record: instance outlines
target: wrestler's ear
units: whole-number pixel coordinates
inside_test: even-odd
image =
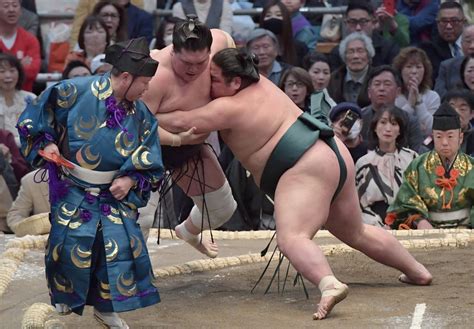
[[[230,87],[236,91],[240,90],[242,82],[242,81],[241,77],[233,77],[230,83]]]

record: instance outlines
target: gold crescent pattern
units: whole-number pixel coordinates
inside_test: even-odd
[[[82,225],[82,221],[80,218],[80,209],[76,209],[76,210],[73,216],[72,217],[70,222],[68,228],[72,229],[76,229]]]
[[[61,212],[65,215],[69,217],[73,216],[76,212],[77,208],[73,208],[72,210],[67,209],[66,204],[65,202],[61,207]]]
[[[122,131],[116,135],[115,142],[115,147],[118,153],[124,157],[128,157],[134,150],[136,146],[136,144],[135,140],[129,140],[127,134]]]
[[[93,253],[89,250],[87,251],[83,251],[77,243],[71,250],[70,255],[72,263],[78,268],[82,269],[86,268],[90,268],[91,264],[91,253]]]
[[[136,169],[141,170],[145,170],[149,168],[151,164],[152,163],[148,160],[148,156],[150,153],[148,147],[142,145],[139,147],[133,152],[132,157],[132,163]]]
[[[130,202],[122,202],[123,204],[130,208],[130,209],[135,210],[137,209],[136,205]]]
[[[100,78],[96,80],[91,83],[91,91],[94,96],[100,100],[103,100],[109,97],[113,92],[110,78],[104,79],[104,81],[101,76]],[[102,79],[103,81],[101,82]]]
[[[136,236],[134,235],[132,235],[130,241],[130,245],[132,250],[133,256],[135,259],[139,257],[142,252],[143,247],[142,244],[141,240]]]
[[[53,257],[53,261],[57,262],[59,260],[59,256],[62,250],[62,244],[58,244],[53,248],[52,257]]]
[[[101,281],[99,281],[99,294],[102,299],[109,300],[111,299],[110,290],[110,285]]]
[[[91,145],[84,144],[76,153],[76,159],[80,166],[84,168],[93,170],[94,169],[101,163],[101,156],[99,152],[95,155],[94,155],[91,150]]]
[[[130,277],[128,278],[125,273],[121,273],[118,277],[117,279],[116,286],[120,294],[129,297],[133,296],[136,294],[137,290],[136,282],[135,282],[133,274],[130,274]]]
[[[59,274],[55,274],[53,280],[54,285],[56,289],[57,290],[61,292],[68,293],[72,293],[73,291],[73,286],[72,282],[61,275]]]
[[[78,93],[77,91],[77,87],[73,84],[69,82],[63,82],[65,83],[61,83],[57,89],[58,90],[57,105],[62,108],[70,108],[76,101]]]
[[[114,216],[111,214],[107,216],[107,220],[108,219],[113,223],[118,225],[122,225],[123,223],[122,219],[119,217]]]
[[[84,120],[84,117],[80,116],[74,123],[74,131],[76,135],[80,138],[87,139],[89,139],[94,135],[98,128],[98,120],[96,116],[91,116],[88,121]]]
[[[105,243],[106,260],[107,262],[111,262],[112,261],[117,257],[119,249],[119,247],[117,243],[114,239],[108,239],[106,245]]]

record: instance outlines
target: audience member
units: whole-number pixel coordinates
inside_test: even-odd
[[[38,38],[39,34],[39,29],[40,25],[39,21],[39,17],[37,14],[22,7],[20,16],[19,21],[19,25],[24,29],[30,33]]]
[[[118,2],[114,0],[100,0],[96,5],[93,10],[93,15],[100,17],[104,22],[107,28],[111,44],[127,40],[129,39],[128,30],[128,22],[124,8],[118,5]],[[79,33],[79,39],[80,37],[80,31]]]
[[[286,70],[283,74],[280,81],[279,86],[292,101],[302,110],[306,112],[310,113],[310,97],[314,90],[312,82],[308,72],[302,68],[298,67],[291,67]]]
[[[368,96],[371,102],[370,105],[362,109],[362,116],[363,120],[362,133],[363,138],[367,141],[369,128],[374,114],[385,107],[391,107],[395,106],[395,100],[400,93],[402,83],[397,71],[390,66],[385,65],[373,69],[370,73],[368,79]],[[413,150],[419,152],[422,144],[423,137],[418,120],[411,114],[404,111],[404,119],[407,124],[406,134],[407,136],[407,145],[400,145],[403,147],[408,147]]]
[[[3,231],[5,233],[12,233],[6,221],[7,213],[11,206],[13,201],[16,197],[18,192],[18,182],[16,178],[12,167],[9,162],[10,155],[8,150],[4,147],[0,146],[0,231]]]
[[[359,106],[364,107],[370,104],[367,93],[367,79],[371,66],[371,62],[375,52],[371,39],[366,34],[358,32],[354,32],[342,40],[338,48],[340,53],[340,57],[346,65],[341,66],[331,74],[331,78],[328,87],[328,93],[336,103],[345,102],[357,103]]]
[[[461,87],[471,91],[472,92],[474,92],[474,55],[469,55],[464,58],[461,64],[460,72],[461,74]]]
[[[159,50],[164,48],[172,43],[173,37],[173,30],[176,22],[178,22],[179,18],[172,16],[166,16],[161,22],[157,31],[154,40],[154,44],[152,40],[150,48]]]
[[[440,64],[443,61],[452,58],[462,56],[461,37],[463,26],[466,21],[461,5],[458,3],[451,1],[449,2],[445,2],[440,5],[436,21],[437,23],[438,35],[431,37],[430,41],[423,42],[420,47],[426,52],[433,66],[433,72],[432,81],[435,82],[438,75]]]
[[[79,50],[70,52],[66,59],[66,65],[73,60],[79,60],[85,62],[90,68],[90,64],[93,58],[99,54],[104,53],[106,48],[110,43],[110,36],[106,24],[99,16],[91,15],[86,18],[83,23],[79,32],[78,42]]]
[[[218,28],[230,34],[232,33],[232,22],[233,12],[228,0],[180,0],[173,5],[172,12],[173,16],[183,19],[189,14],[196,15],[199,20],[204,23],[210,28]]]
[[[474,159],[459,151],[463,136],[459,116],[449,104],[443,103],[434,115],[433,126],[434,150],[421,155],[411,162],[404,174],[404,179],[395,200],[388,210],[385,222],[393,228],[425,229],[438,228],[451,228],[461,226],[473,227],[474,221],[474,213],[472,209],[474,198],[473,188],[474,176]]]
[[[282,72],[290,66],[286,63],[277,61],[278,51],[279,47],[277,38],[273,32],[260,28],[258,28],[250,33],[247,45],[247,49],[258,57],[258,65],[259,73],[269,79],[278,87]]]
[[[332,108],[337,104],[334,101],[330,96],[327,90],[330,80],[331,76],[331,72],[330,68],[329,61],[325,55],[314,52],[309,52],[303,60],[303,66],[308,72],[311,78],[313,85],[314,90],[318,92],[322,91],[326,100]]]
[[[35,99],[36,95],[30,92],[20,89],[22,88],[25,77],[24,71],[20,61],[12,55],[5,53],[0,53],[0,129],[4,129],[12,133],[15,138],[17,146],[19,143],[19,136],[16,127],[17,122],[20,115],[23,111],[27,103]]]
[[[7,130],[0,129],[0,147],[6,158],[13,169],[17,182],[20,182],[23,176],[27,174],[30,170],[28,165],[26,161],[21,154],[19,149],[15,141],[13,133]]]
[[[463,138],[461,146],[461,151],[471,156],[474,156],[474,129],[470,121],[474,114],[474,94],[468,90],[460,89],[456,89],[448,92],[443,99],[444,102],[446,102],[453,107],[460,117],[461,129],[463,133]]]
[[[153,37],[154,25],[154,17],[148,12],[131,3],[131,0],[115,0],[117,4],[124,8],[126,12],[126,22],[128,34],[128,38],[132,39],[133,38],[145,37],[150,44]]]
[[[305,43],[302,42],[293,38],[293,35],[290,14],[285,6],[278,0],[270,0],[264,8],[260,16],[259,26],[274,33],[277,37],[279,42],[279,55],[278,59],[291,65],[301,66],[303,57],[308,53],[308,49]]]
[[[431,79],[432,75],[432,66],[425,52],[419,48],[413,47],[408,47],[401,50],[400,54],[394,59],[393,66],[397,72],[401,72],[402,82],[401,94],[396,98],[395,105],[405,111],[416,117],[420,125],[421,130],[424,138],[431,135],[431,131],[433,116],[434,112],[440,107],[440,98],[438,94],[431,90],[432,83]]]
[[[98,75],[103,74],[112,70],[112,65],[106,62],[105,61],[105,54],[99,54],[92,59],[91,64],[91,71],[93,75]]]
[[[410,44],[409,25],[409,20],[407,16],[398,12],[390,13],[384,5],[382,1],[376,1],[372,0],[371,3],[376,9],[374,15],[377,20],[375,24],[375,29],[381,32],[382,36],[386,39],[394,42],[400,47],[405,47]],[[372,4],[375,2],[380,2],[381,4],[377,6]]]
[[[93,13],[94,7],[100,0],[79,0],[76,9],[73,22],[71,33],[70,44],[70,48],[73,50],[77,43],[79,32],[81,26],[86,17]],[[132,0],[131,3],[140,8],[143,8],[143,0]]]
[[[22,89],[32,92],[33,84],[40,69],[41,63],[41,55],[39,42],[36,37],[19,26],[19,19],[21,11],[20,0],[0,0],[0,52],[11,54],[20,60],[25,73],[25,78],[23,82]]]
[[[92,75],[92,74],[91,70],[87,64],[82,61],[78,60],[71,60],[66,66],[62,73],[62,79],[69,79],[81,76],[88,76]]]
[[[330,122],[335,134],[345,145],[348,149],[355,164],[359,158],[360,158],[367,153],[367,144],[363,139],[361,135],[362,121],[362,113],[360,107],[354,103],[344,102],[337,105],[330,111],[329,116]]]
[[[386,39],[377,31],[375,31],[376,18],[374,16],[374,11],[372,6],[367,1],[361,0],[349,2],[345,15],[345,21],[346,35],[355,32],[360,32],[366,34],[371,39],[375,53],[372,57],[372,66],[374,67],[385,64],[391,64],[393,59],[399,52],[400,48],[395,42]],[[339,46],[333,49],[330,54],[330,61],[332,70],[339,68],[343,63],[340,55]]]
[[[16,227],[27,218],[32,215],[50,212],[49,191],[47,180],[47,172],[39,169],[29,173],[22,178],[20,188],[17,196],[8,212],[6,219],[8,225],[12,231],[16,233]],[[40,177],[43,173],[46,177]]]
[[[308,49],[315,49],[318,37],[318,35],[313,28],[311,24],[306,18],[300,11],[300,8],[304,6],[306,0],[282,0],[281,2],[285,5],[291,15],[292,27],[294,39],[305,43]]]
[[[418,45],[422,42],[429,41],[431,38],[432,32],[435,25],[436,18],[440,4],[440,0],[398,0],[397,3],[396,8],[398,12],[408,17],[409,21],[410,40],[412,45]]]
[[[460,56],[442,61],[439,68],[439,72],[436,81],[434,90],[438,93],[440,97],[444,96],[446,92],[457,86],[458,86],[462,83],[461,74],[461,65],[466,55],[467,56],[474,56],[474,25],[468,25],[464,27],[463,32],[461,36],[461,45],[464,56]]]
[[[369,130],[369,147],[370,151],[356,162],[356,185],[359,197],[363,220],[367,224],[383,227],[387,209],[394,200],[402,182],[403,177],[403,173],[412,160],[417,157],[417,153],[410,149],[402,147],[405,143],[405,137],[406,125],[402,111],[396,107],[385,107],[375,114],[371,122]]]

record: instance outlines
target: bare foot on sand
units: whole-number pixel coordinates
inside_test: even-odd
[[[196,249],[200,252],[206,255],[211,258],[217,257],[218,253],[218,247],[216,243],[214,243],[209,239],[203,237],[201,240],[201,234],[195,235],[191,233],[185,228],[184,223],[175,227],[175,232],[177,237],[185,241]]]
[[[349,289],[347,285],[341,283],[337,288],[333,286],[333,288],[325,291],[322,296],[320,302],[319,302],[317,311],[313,315],[313,320],[321,320],[327,317],[335,305],[343,300],[347,297]]]
[[[418,263],[418,265],[416,269],[412,271],[409,271],[413,273],[405,273],[399,276],[399,281],[407,284],[418,285],[430,285],[432,281],[433,278],[431,274],[422,264]]]

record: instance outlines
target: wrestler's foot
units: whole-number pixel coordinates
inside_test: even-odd
[[[431,274],[421,263],[417,263],[417,267],[410,273],[403,274],[399,276],[399,281],[407,284],[418,285],[430,285],[432,281],[433,278]]]
[[[217,244],[204,237],[201,240],[201,234],[195,235],[187,230],[184,223],[175,226],[175,232],[177,237],[185,241],[196,249],[200,252],[206,255],[211,258],[217,257],[218,253],[218,248]]]
[[[56,303],[55,306],[56,310],[59,315],[68,315],[72,313],[72,311],[70,307],[68,305],[60,303]]]
[[[129,329],[129,327],[125,321],[119,317],[117,313],[115,312],[100,312],[96,309],[94,307],[94,316],[97,321],[105,328],[116,329]]]
[[[321,320],[327,317],[335,305],[340,302],[347,297],[349,289],[347,285],[340,282],[333,276],[328,276],[323,279],[319,285],[322,295],[320,302],[319,302],[317,311],[313,315],[313,320]]]

